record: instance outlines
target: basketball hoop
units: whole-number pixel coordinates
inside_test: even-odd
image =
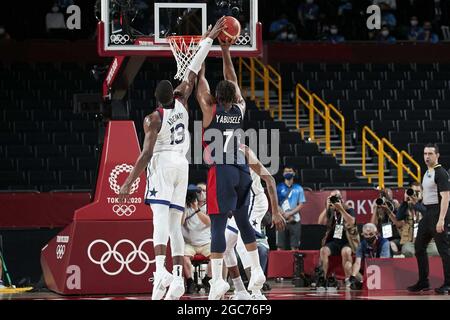
[[[167,39],[169,43],[177,64],[177,72],[173,79],[183,80],[187,70],[187,68],[195,55],[199,48],[199,43],[202,37],[200,36],[168,36]]]

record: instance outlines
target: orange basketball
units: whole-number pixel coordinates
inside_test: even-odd
[[[218,38],[222,41],[224,42],[229,41],[234,44],[239,36],[241,31],[241,26],[238,20],[235,18],[231,16],[226,16],[225,19],[225,30],[224,30],[219,34]]]

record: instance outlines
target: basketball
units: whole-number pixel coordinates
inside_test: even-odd
[[[241,30],[241,26],[239,21],[235,18],[231,16],[226,16],[225,19],[225,30],[224,30],[219,34],[218,38],[222,41],[224,42],[229,41],[233,44],[235,43],[240,34]]]

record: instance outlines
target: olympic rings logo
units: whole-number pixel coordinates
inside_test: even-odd
[[[110,35],[110,41],[114,44],[125,44],[130,41],[130,36],[127,34],[123,35],[119,34],[112,34],[114,35]]]
[[[122,215],[129,216],[135,212],[136,211],[136,207],[133,205],[128,206],[126,205],[114,205],[112,208],[113,212],[119,216],[124,216]]]
[[[122,164],[120,165],[115,166],[115,167],[111,172],[109,178],[110,188],[117,194],[119,194],[120,188],[120,187],[117,182],[117,178],[120,174],[124,172],[129,173],[132,171],[133,167],[132,165]],[[133,183],[130,190],[130,194],[132,194],[137,190],[139,186],[140,178],[138,177]]]
[[[58,260],[63,258],[62,257],[64,256],[65,250],[65,245],[57,245],[56,248],[56,257]]]
[[[151,260],[148,254],[144,251],[142,249],[145,244],[154,241],[151,239],[144,239],[138,247],[130,240],[126,239],[120,239],[111,249],[111,245],[106,241],[102,239],[97,239],[90,243],[87,250],[88,257],[93,263],[99,265],[104,273],[111,276],[114,276],[120,273],[125,267],[132,275],[140,275],[146,272],[151,264],[155,262],[155,259]],[[92,257],[92,247],[97,244],[101,244],[105,247],[106,251],[101,255],[100,259],[97,260]],[[104,265],[112,259],[120,265],[117,270],[113,271],[107,270]],[[142,270],[134,270],[130,267],[130,263],[134,262],[137,259],[144,263],[145,265]],[[122,244],[126,244],[130,246],[132,250],[125,256],[116,249]]]
[[[251,40],[250,35],[247,33],[243,35],[240,35],[237,39],[235,43],[235,45],[247,45]]]

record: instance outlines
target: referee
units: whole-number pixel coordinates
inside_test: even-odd
[[[450,178],[449,173],[438,163],[439,151],[437,144],[427,144],[424,149],[424,159],[428,169],[425,174],[422,181],[423,191],[423,203],[426,208],[423,218],[419,223],[415,245],[416,256],[418,265],[419,275],[419,281],[414,285],[407,288],[411,292],[425,291],[430,289],[428,276],[429,274],[429,264],[426,249],[431,239],[434,238],[438,251],[443,263],[444,283],[441,287],[435,289],[436,294],[448,294],[450,289],[450,212],[449,208],[450,192]]]

